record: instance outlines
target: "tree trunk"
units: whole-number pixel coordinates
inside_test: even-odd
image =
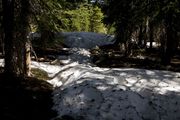
[[[146,48],[147,46],[147,42],[149,39],[149,19],[151,18],[147,17],[146,20],[145,33],[144,41],[143,48]]]
[[[30,75],[30,46],[28,45],[29,43],[27,38],[28,34],[28,30],[29,14],[29,0],[21,0],[19,6],[20,6],[20,10],[18,7],[16,10],[16,15],[14,15],[15,6],[14,5],[15,1],[13,0],[3,0],[3,21],[5,37],[4,39],[5,45],[5,73],[9,75],[17,76],[20,75],[24,76],[26,75]],[[15,25],[19,26],[15,29]]]
[[[170,64],[171,60],[171,57],[172,59],[174,53],[173,53],[175,49],[176,38],[175,37],[176,31],[173,30],[172,19],[172,15],[170,11],[167,15],[167,17],[165,21],[167,38],[167,43],[165,49],[164,54],[162,58],[162,62],[165,66],[166,65]]]
[[[4,33],[1,29],[0,33],[1,31],[0,36],[0,46],[2,54],[3,56],[4,54]]]
[[[4,40],[5,44],[5,73],[8,75],[13,75],[13,76],[17,74],[16,64],[15,63],[15,58],[16,60],[14,53],[14,43],[13,39],[14,25],[14,0],[4,0],[2,1],[3,9],[3,23],[5,36]]]
[[[23,46],[21,47],[25,48],[23,50],[22,61],[18,61],[23,63],[22,67],[24,68],[20,68],[23,70],[23,76],[30,76],[31,71],[30,73],[31,68],[30,65],[31,65],[30,50],[30,42],[27,36],[28,36],[28,31],[29,33],[28,26],[29,22],[30,6],[29,0],[21,0],[21,16],[20,14],[21,22],[21,36],[23,44],[22,44]]]
[[[138,46],[142,47],[143,35],[143,25],[141,23],[139,30],[138,42]]]
[[[154,27],[152,22],[150,22],[149,29],[149,36],[150,44],[150,48],[149,46],[150,51],[152,51],[154,39],[153,34],[154,36]]]
[[[170,64],[172,56],[173,52],[172,54],[173,50],[173,40],[174,42],[173,38],[174,39],[172,34],[173,34],[171,29],[169,28],[168,27],[166,32],[167,36],[167,42],[164,53],[162,60],[162,62],[165,66],[166,65]]]
[[[162,64],[163,62],[164,57],[165,53],[166,47],[167,42],[166,44],[167,40],[167,37],[165,27],[166,26],[162,25],[160,27],[161,30],[160,35],[160,45],[161,43],[160,50],[161,55],[160,53],[161,59]]]
[[[31,57],[30,52],[31,54],[31,48],[30,50],[31,46],[30,41],[28,40],[25,45],[25,57],[24,55],[25,59],[24,68],[25,66],[24,71],[25,69],[25,74],[26,76],[30,76],[31,74]]]

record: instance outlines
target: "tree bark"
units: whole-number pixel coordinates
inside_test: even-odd
[[[149,36],[150,44],[150,48],[149,46],[150,51],[152,51],[154,39],[154,35],[153,37],[154,33],[154,27],[152,22],[150,22],[149,27]]]
[[[18,61],[20,62],[24,65],[21,66],[24,68],[20,68],[23,70],[23,76],[30,76],[31,72],[30,73],[31,67],[30,68],[31,63],[30,52],[31,52],[30,48],[31,48],[30,42],[28,37],[27,37],[29,32],[28,27],[30,16],[29,17],[30,13],[30,5],[29,0],[21,0],[21,16],[20,14],[21,22],[21,37],[23,44],[22,44],[23,46],[21,47],[25,48],[23,50],[22,60],[21,58],[22,61]]]
[[[149,39],[149,19],[151,18],[147,17],[146,20],[145,33],[144,41],[143,48],[147,48],[147,42]]]
[[[15,58],[16,59],[14,56],[14,43],[13,39],[14,27],[14,0],[4,0],[2,1],[3,9],[3,23],[5,38],[4,37],[5,47],[5,73],[9,75],[14,75],[12,76],[16,75],[17,71],[16,70]]]
[[[28,34],[28,30],[29,14],[29,9],[30,5],[29,4],[29,0],[20,0],[20,4],[17,5],[20,6],[20,10],[19,8],[16,8],[16,12],[20,12],[15,14],[14,16],[15,9],[15,5],[14,7],[15,1],[13,0],[3,0],[3,23],[5,38],[4,37],[5,47],[5,73],[9,75],[17,76],[21,75],[23,76],[30,75],[30,43],[27,38]],[[15,25],[17,25],[18,26],[15,31]]]
[[[138,46],[142,47],[143,35],[143,25],[141,23],[139,30],[138,42]]]
[[[177,38],[175,37],[176,31],[173,30],[172,19],[173,19],[172,16],[173,18],[171,11],[167,14],[165,21],[166,31],[167,37],[166,48],[165,46],[164,54],[162,58],[162,62],[165,66],[166,65],[170,64],[171,60],[171,57],[172,59],[174,53],[173,53],[175,49],[176,44],[175,46],[176,40]]]
[[[2,54],[3,56],[4,54],[4,34],[3,30],[0,30],[1,34],[0,32],[0,46]]]
[[[170,64],[172,56],[173,56],[172,53],[173,55],[172,51],[173,53],[173,44],[174,40],[173,37],[172,33],[173,35],[171,28],[167,28],[166,32],[167,36],[167,41],[164,53],[162,60],[162,62],[165,66],[166,65]]]
[[[160,52],[161,54],[160,53],[161,59],[162,64],[163,62],[163,61],[165,53],[167,41],[167,37],[165,27],[166,26],[162,25],[160,27],[161,31],[160,36],[160,44],[161,44],[160,48]]]

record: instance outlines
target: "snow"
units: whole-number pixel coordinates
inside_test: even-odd
[[[82,33],[78,33],[85,40],[73,38],[77,33],[66,33],[66,38],[70,41],[66,44],[72,45],[70,49],[70,56],[59,56],[59,60],[66,63],[63,65],[50,65],[46,63],[42,63],[32,62],[32,67],[39,68],[45,70],[52,79],[47,81],[54,86],[53,99],[54,105],[52,109],[56,110],[58,114],[57,118],[67,115],[72,117],[76,120],[82,119],[85,120],[180,120],[180,99],[180,73],[176,72],[153,70],[140,69],[132,68],[101,68],[97,67],[91,63],[91,55],[89,51],[90,48],[95,46],[94,40],[99,41],[98,36],[93,37],[93,33]],[[105,42],[102,44],[109,44],[108,40],[107,43]],[[74,44],[72,40],[76,40]],[[78,45],[78,39],[80,43]]]
[[[91,32],[66,32],[62,33],[57,33],[56,36],[59,37],[63,36],[65,39],[64,41],[67,46],[71,47],[80,48],[84,48],[88,49],[92,48],[96,46],[100,46],[109,44],[113,44],[115,39],[114,38],[113,36],[108,35],[104,34],[100,34]]]
[[[159,46],[161,45],[156,42],[152,42],[152,46],[156,48]],[[146,44],[149,49],[150,46],[150,42],[146,42],[148,43]]]
[[[153,70],[140,69],[130,68],[101,68],[97,67],[91,63],[91,55],[89,49],[101,43],[100,38],[92,33],[75,33],[64,33],[67,43],[65,43],[73,48],[69,48],[71,54],[68,56],[59,56],[60,60],[67,61],[65,65],[59,66],[52,66],[52,69],[48,69],[49,74],[54,72],[56,74],[53,79],[48,81],[55,87],[53,94],[54,107],[52,108],[58,112],[57,118],[62,116],[69,115],[75,119],[94,120],[146,120],[144,119],[153,120],[180,120],[180,106],[180,73],[176,72]],[[104,44],[110,44],[109,41],[105,42],[102,40]],[[54,67],[59,69],[59,71],[54,69]],[[101,39],[105,39],[105,37]],[[53,70],[52,72],[49,71]]]
[[[4,66],[4,59],[0,59],[0,66]]]
[[[54,102],[55,104],[53,109],[57,110],[59,116],[66,115],[70,115],[75,118],[82,117],[86,120],[105,120],[103,119],[119,120],[119,118],[141,120],[147,118],[155,120],[159,120],[159,116],[163,117],[167,120],[173,118],[178,120],[179,116],[177,114],[180,110],[178,106],[180,103],[179,96],[169,97],[165,95],[171,92],[175,92],[178,95],[180,91],[179,87],[180,81],[177,81],[176,84],[168,84],[172,81],[176,80],[179,73],[158,71],[151,71],[143,69],[113,69],[97,71],[92,67],[87,67],[83,65],[77,65],[72,68],[68,69],[62,73],[60,81],[64,81],[61,87],[55,86],[57,87],[54,92]],[[139,72],[141,75],[140,77],[136,77]],[[125,76],[119,73],[126,73]],[[170,76],[166,77],[166,74],[170,74]],[[171,113],[176,110],[177,113]],[[172,98],[175,101],[171,102]],[[152,75],[148,73],[153,73]],[[148,104],[151,103],[152,105]]]

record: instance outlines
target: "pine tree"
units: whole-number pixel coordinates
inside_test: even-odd
[[[30,7],[29,0],[21,0],[17,1],[11,0],[6,0],[8,1],[3,1],[3,23],[5,38],[4,37],[5,45],[5,73],[8,75],[17,76],[21,75],[23,76],[30,75],[30,48],[29,43],[27,39],[28,34],[29,14]],[[15,7],[15,3],[19,6],[17,7],[16,5]],[[15,26],[17,25],[18,27]],[[16,10],[16,14],[15,12]]]
[[[101,33],[105,33],[106,31],[105,27],[103,23],[104,16],[101,10],[98,6],[94,6],[91,12],[90,21],[90,31],[93,32]]]
[[[5,73],[9,74],[7,75],[12,75],[16,74],[16,68],[14,60],[15,59],[14,52],[13,48],[14,48],[13,40],[14,24],[14,2],[16,1],[12,0],[3,0],[2,4],[3,8],[3,24],[5,36],[4,40],[5,42]]]

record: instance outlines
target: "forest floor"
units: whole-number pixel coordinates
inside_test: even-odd
[[[94,49],[90,50],[93,64],[97,65],[98,67],[107,68],[138,68],[154,70],[165,70],[169,71],[180,72],[180,49],[177,53],[172,59],[170,64],[168,65],[164,65],[161,63],[160,54],[157,50],[153,50],[152,52],[146,51],[140,51],[142,50],[135,51],[128,57],[123,56],[123,54],[119,52],[117,48],[109,48],[109,46],[101,46],[104,48],[100,48],[97,50]],[[69,54],[67,50],[62,50],[62,47],[61,50],[53,49],[37,49],[38,59],[39,57],[38,61],[45,62],[51,62],[57,59],[56,57],[59,55],[63,55],[67,56]]]
[[[45,81],[36,79],[37,78],[29,78],[11,77],[2,73],[0,73],[0,119],[3,120],[51,120],[49,119],[56,115],[54,111],[50,110],[53,104],[51,97],[53,89],[52,86]]]
[[[161,64],[160,54],[157,49],[153,49],[153,51],[136,50],[128,57],[123,56],[123,54],[118,51],[118,48],[113,49],[115,48],[112,45],[110,49],[109,46],[103,46],[98,50],[100,52],[98,52],[95,50],[91,50],[91,51],[93,58],[93,63],[97,65],[98,67],[109,68],[138,68],[154,70],[165,70],[169,71],[180,72],[180,51],[173,57],[170,64],[169,65],[165,65]],[[99,54],[100,53],[102,54]]]

